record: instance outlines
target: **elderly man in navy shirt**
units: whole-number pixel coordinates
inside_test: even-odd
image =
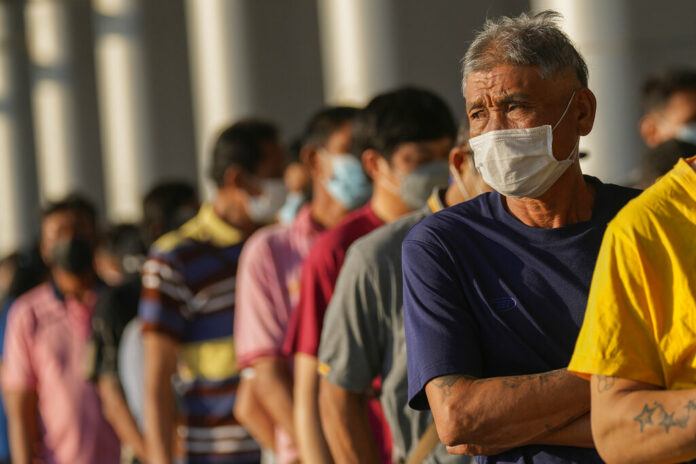
[[[566,371],[584,314],[593,269],[606,225],[638,191],[608,184],[582,174],[578,158],[579,138],[592,130],[596,108],[595,95],[587,88],[588,72],[584,60],[557,25],[558,13],[548,12],[488,21],[472,43],[464,59],[463,83],[475,162],[484,179],[495,191],[428,217],[410,232],[403,244],[404,304],[408,358],[409,404],[416,409],[431,408],[440,438],[450,452],[478,455],[478,462],[501,463],[583,463],[602,462],[593,447],[589,416],[590,400],[589,383]]]

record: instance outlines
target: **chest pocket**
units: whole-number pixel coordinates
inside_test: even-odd
[[[499,313],[507,312],[515,310],[517,307],[517,300],[513,298],[509,297],[497,297],[499,298],[494,298],[488,301],[488,305],[494,312]]]

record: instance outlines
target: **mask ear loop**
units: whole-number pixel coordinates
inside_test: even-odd
[[[462,180],[460,175],[454,167],[454,166],[450,165],[449,167],[450,173],[452,176],[460,191],[465,198],[465,201],[470,201],[471,197],[465,185]]]
[[[571,95],[570,99],[569,99],[564,111],[559,119],[556,124],[552,127],[552,131],[556,129],[567,113],[575,95],[578,89],[575,89]]]

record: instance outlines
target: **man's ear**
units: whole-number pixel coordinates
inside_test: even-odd
[[[656,118],[653,114],[648,114],[643,116],[639,122],[639,132],[643,140],[648,147],[654,147],[658,145],[657,141],[658,137],[658,126]]]
[[[305,146],[300,150],[299,159],[300,163],[305,166],[312,175],[316,174],[320,168],[319,161],[320,163],[318,150],[314,147],[309,146]]]
[[[586,136],[592,129],[596,113],[596,106],[597,108],[596,98],[592,91],[585,87],[583,87],[578,90],[577,102],[578,110],[578,131],[580,136]]]
[[[223,177],[223,183],[222,187],[243,188],[242,181],[242,174],[239,167],[234,165],[226,167]]]
[[[462,170],[462,166],[467,160],[468,154],[466,148],[461,146],[455,146],[450,150],[449,157],[449,165],[451,166],[461,175],[463,174]]]
[[[367,175],[374,181],[380,176],[380,161],[383,157],[381,155],[377,150],[373,149],[366,149],[363,153],[361,159],[363,167]]]

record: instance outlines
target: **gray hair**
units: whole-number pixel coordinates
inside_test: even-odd
[[[588,69],[584,60],[568,37],[558,26],[558,22],[563,16],[556,11],[546,10],[530,16],[525,12],[514,18],[502,17],[486,21],[482,30],[478,32],[463,58],[463,71],[462,90],[466,90],[466,79],[470,73],[489,70],[498,65],[509,64],[520,66],[538,66],[541,77],[545,79],[566,68],[570,68],[574,70],[582,86],[586,87],[588,82]]]

